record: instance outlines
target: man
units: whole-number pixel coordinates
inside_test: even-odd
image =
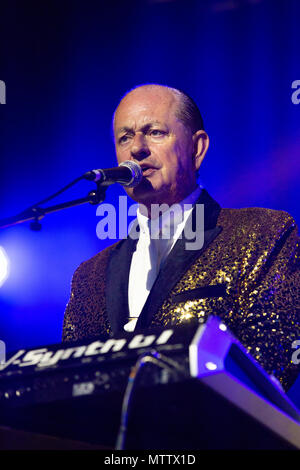
[[[138,242],[130,237],[107,248],[80,266],[73,276],[71,297],[65,313],[63,335],[65,341],[106,334],[113,335],[124,330],[153,328],[179,324],[194,320],[204,322],[210,314],[218,315],[264,369],[279,379],[286,390],[295,379],[299,369],[292,362],[292,344],[299,336],[299,240],[295,221],[285,212],[259,208],[221,209],[205,190],[197,187],[197,174],[208,148],[209,142],[199,110],[189,97],[177,90],[158,85],[145,85],[134,89],[122,99],[114,114],[114,134],[118,164],[129,159],[138,162],[143,170],[143,179],[138,186],[126,189],[128,195],[140,204],[137,216],[140,233]],[[203,233],[202,244],[194,249],[187,249],[187,237],[184,230],[188,224]],[[164,203],[168,208],[160,218],[156,236],[151,232],[152,208]],[[200,206],[204,207],[204,224],[196,217]],[[171,236],[166,240],[161,236],[167,228]],[[165,217],[176,206],[173,217]]]

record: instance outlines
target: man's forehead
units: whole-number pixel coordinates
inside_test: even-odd
[[[123,98],[116,110],[114,116],[114,124],[118,131],[120,127],[131,126],[137,117],[141,124],[162,124],[165,118],[173,114],[176,98],[168,89],[164,90],[156,89],[138,89],[131,92]]]

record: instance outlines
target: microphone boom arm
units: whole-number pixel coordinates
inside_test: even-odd
[[[81,198],[69,201],[59,204],[44,208],[37,206],[39,205],[33,206],[26,210],[15,216],[0,220],[0,228],[4,228],[12,226],[29,221],[33,221],[31,225],[31,229],[36,231],[41,229],[41,224],[38,222],[48,214],[87,203],[93,204],[94,205],[102,203],[105,199],[107,187],[100,183],[96,183],[98,187],[94,190],[90,191],[86,197]]]

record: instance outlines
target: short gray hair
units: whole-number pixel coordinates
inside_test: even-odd
[[[170,89],[178,96],[179,100],[179,105],[175,113],[177,119],[181,121],[186,127],[190,129],[193,134],[199,130],[204,130],[204,124],[202,116],[198,107],[194,100],[186,93],[181,90],[172,88]]]

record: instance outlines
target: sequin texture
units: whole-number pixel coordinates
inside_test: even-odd
[[[221,318],[230,330],[269,374],[273,374],[281,383],[285,389],[289,388],[299,372],[299,366],[292,363],[292,342],[300,337],[299,316],[300,312],[299,299],[299,238],[295,222],[291,216],[285,212],[258,208],[247,208],[243,209],[221,209],[216,226],[223,228],[219,234],[186,270],[182,277],[168,293],[152,319],[150,327],[163,327],[185,323],[195,319],[201,323],[205,321],[209,315],[216,315]],[[106,268],[113,245],[80,266],[73,277],[72,294],[65,314],[63,340],[72,340],[98,334],[110,333],[110,327],[105,305]],[[226,284],[226,293],[219,297],[191,298],[192,290],[207,286],[216,286],[220,284]],[[175,299],[180,293],[180,303]],[[186,292],[187,300],[182,299]]]

